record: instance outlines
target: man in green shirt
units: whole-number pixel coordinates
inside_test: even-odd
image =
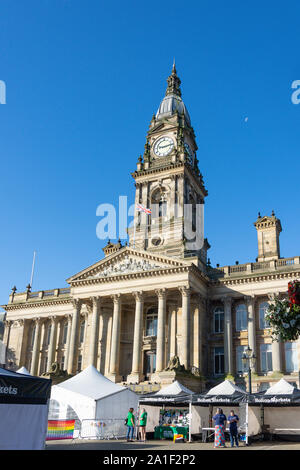
[[[146,441],[146,431],[147,417],[147,413],[145,409],[142,409],[142,412],[140,416],[140,429],[141,441],[144,442]]]
[[[127,436],[127,442],[133,442],[134,432],[135,422],[135,418],[133,413],[134,409],[132,408],[130,408],[127,417],[127,429],[128,427]],[[130,437],[130,433],[131,435],[131,440]]]

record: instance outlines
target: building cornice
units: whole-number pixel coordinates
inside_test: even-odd
[[[233,285],[244,284],[255,283],[265,281],[270,281],[275,280],[296,278],[300,277],[300,271],[291,271],[287,272],[283,272],[263,273],[259,275],[239,277],[229,278],[225,279],[213,280],[210,281],[212,287],[224,285]]]
[[[69,299],[46,301],[41,300],[33,301],[26,301],[17,303],[13,303],[1,306],[1,307],[7,311],[7,312],[24,308],[28,309],[31,308],[35,308],[49,306],[54,306],[68,304],[72,304],[73,299],[71,296]]]

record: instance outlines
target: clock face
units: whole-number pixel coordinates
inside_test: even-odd
[[[190,147],[186,142],[184,145],[186,150],[188,154],[190,164],[193,164],[194,156],[194,154]]]
[[[166,137],[166,136],[158,139],[154,144],[154,151],[155,155],[160,156],[165,156],[169,154],[173,148],[174,147],[174,143],[172,139],[170,137]]]

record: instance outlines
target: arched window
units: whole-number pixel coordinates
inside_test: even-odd
[[[155,219],[155,218],[159,218],[167,216],[168,207],[167,202],[167,196],[166,191],[162,188],[157,189],[152,195],[151,200],[151,208],[152,212],[151,217]]]
[[[214,331],[215,333],[219,333],[224,332],[224,308],[219,306],[214,309]]]
[[[264,329],[269,328],[269,324],[265,319],[266,312],[269,306],[268,302],[263,302],[259,304],[259,327],[260,329]]]
[[[84,342],[85,326],[85,321],[84,319],[81,323],[80,328],[80,343],[83,343]]]
[[[236,308],[236,330],[239,331],[247,330],[247,309],[245,304],[239,304]]]
[[[147,313],[146,318],[146,323],[145,336],[157,336],[157,322],[158,316],[157,309],[155,308],[150,308]]]

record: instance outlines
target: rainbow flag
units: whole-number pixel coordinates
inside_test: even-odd
[[[72,420],[48,420],[48,427],[46,439],[47,440],[72,439],[73,437],[74,429],[75,425],[75,421],[74,419]]]

